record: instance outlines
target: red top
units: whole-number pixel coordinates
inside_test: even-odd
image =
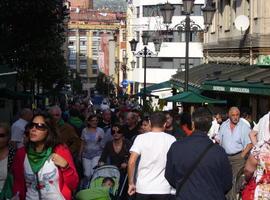
[[[58,168],[59,176],[59,187],[61,191],[62,194],[66,200],[71,200],[72,198],[72,190],[76,190],[79,180],[79,179],[73,160],[72,156],[67,146],[63,145],[57,145],[54,149],[54,153],[55,153],[61,156],[68,162],[69,166],[68,168],[64,169]],[[24,200],[25,199],[26,191],[26,187],[24,173],[24,162],[26,154],[26,150],[23,146],[22,148],[18,149],[14,158],[12,169],[13,178],[14,178],[13,192],[15,195],[18,191],[20,195],[20,200]]]

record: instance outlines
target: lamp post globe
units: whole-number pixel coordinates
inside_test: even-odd
[[[154,39],[153,41],[155,49],[156,52],[160,52],[161,44],[161,40],[158,38]]]
[[[202,7],[204,22],[204,24],[207,25],[207,26],[212,24],[212,20],[215,12],[216,10],[215,8],[208,3],[207,3],[205,7],[203,9]]]
[[[161,14],[163,17],[163,23],[166,24],[171,24],[172,22],[172,18],[174,13],[175,7],[171,4],[167,2],[168,3],[163,4],[160,8]]]
[[[191,14],[192,12],[193,7],[194,5],[194,1],[196,0],[181,0],[183,1],[183,5],[185,14]]]
[[[134,39],[133,38],[130,42],[129,40],[131,51],[134,52],[136,51],[136,46],[137,48],[138,41],[137,41]]]
[[[128,61],[128,57],[125,55],[123,58],[123,64],[126,65]]]
[[[150,36],[147,32],[143,32],[142,36],[140,37],[142,37],[142,41],[144,46],[147,46],[150,38]]]
[[[135,69],[136,62],[133,60],[129,63],[131,64],[131,68],[132,70]]]

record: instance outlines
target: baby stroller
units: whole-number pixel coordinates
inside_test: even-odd
[[[79,200],[113,200],[117,199],[119,186],[120,177],[120,173],[117,167],[112,165],[105,165],[95,169],[90,181],[89,181],[87,189],[79,191],[76,195],[76,199]],[[113,179],[115,184],[114,184],[113,188],[106,188],[102,187],[102,183],[104,178],[107,178],[105,177],[109,177]]]

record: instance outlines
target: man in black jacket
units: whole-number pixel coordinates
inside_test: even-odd
[[[232,186],[232,170],[226,154],[222,147],[218,145],[213,145],[206,153],[182,186],[177,194],[176,199],[180,200],[225,200],[225,194]],[[177,189],[184,177],[202,153],[212,141],[208,138],[207,133],[211,125],[212,115],[206,108],[198,108],[194,113],[192,117],[194,128],[192,135],[180,141],[173,143],[167,155],[167,160],[165,173],[165,177],[172,186]]]

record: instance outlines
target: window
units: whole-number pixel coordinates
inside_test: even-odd
[[[230,0],[225,0],[224,5],[223,13],[222,16],[223,14],[223,18],[224,30],[226,31],[230,30],[231,14],[230,4]]]
[[[74,49],[70,49],[69,47],[69,59],[76,59],[76,50]]]
[[[96,75],[98,73],[98,69],[96,69],[92,68],[92,74]]]
[[[143,17],[149,17],[160,16],[161,14],[159,10],[159,5],[145,5],[147,6],[143,6]]]
[[[193,42],[201,42],[199,35],[200,35],[199,33],[195,32],[190,32],[189,38],[190,40],[188,41]],[[186,39],[185,38],[186,34],[185,36],[185,32],[179,32],[180,42],[185,42]]]
[[[79,35],[82,36],[86,36],[87,32],[86,30],[79,30]]]
[[[138,7],[140,6],[136,7],[136,15],[138,19],[140,16],[140,7]]]
[[[76,60],[69,60],[68,62],[69,66],[72,65],[76,65]]]
[[[140,64],[139,65],[140,61],[140,58],[138,57],[136,57],[136,68],[139,68]]]
[[[253,6],[253,19],[257,19],[258,17],[258,0],[252,0]]]
[[[183,6],[179,4],[175,4],[173,5],[175,9],[174,12],[174,16],[181,16],[182,15],[183,7]]]
[[[97,60],[92,60],[92,64],[94,65],[98,65],[98,64]]]
[[[136,39],[139,43],[140,39],[140,32],[138,31],[136,31]]]
[[[86,46],[86,41],[80,41],[80,46]]]
[[[81,48],[80,53],[79,55],[85,57],[87,56],[87,50],[82,50]]]
[[[210,27],[210,33],[215,33],[217,24],[217,14],[216,13],[218,12],[215,12],[214,17],[213,15],[212,25]],[[213,3],[213,7],[216,8],[216,3]]]
[[[69,41],[68,45],[70,46],[74,46],[75,42],[76,41]]]
[[[126,31],[124,29],[122,34],[123,38],[123,41],[126,41]]]
[[[249,4],[249,0],[243,0],[243,4],[244,10],[243,9],[244,13],[243,14],[247,16],[249,16],[249,10],[250,8]],[[254,0],[252,0],[252,1],[253,1]]]
[[[81,66],[86,67],[87,63],[87,60],[80,60],[80,68]]]
[[[201,9],[203,5],[199,4],[195,5],[194,5],[192,14],[190,15],[197,16],[202,16],[202,10]]]

